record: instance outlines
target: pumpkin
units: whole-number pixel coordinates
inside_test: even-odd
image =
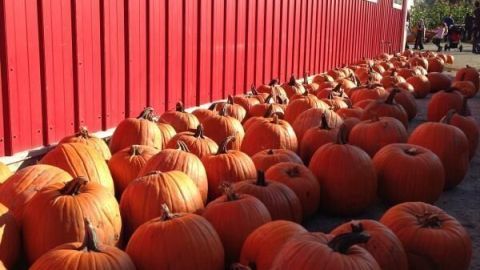
[[[447,113],[450,110],[461,111],[463,104],[463,97],[460,92],[456,91],[452,88],[446,90],[440,91],[434,94],[428,104],[427,109],[427,120],[437,122],[441,120]]]
[[[362,110],[362,116],[363,114],[363,110],[371,103],[375,101],[374,99],[364,99],[366,100],[362,100],[356,103],[354,107],[357,108],[363,109]]]
[[[324,88],[316,92],[316,96],[318,99],[322,99],[327,98],[333,93],[337,93],[338,94],[342,90],[342,86],[341,84],[337,84],[335,87],[331,88]]]
[[[0,203],[0,262],[3,262],[6,268],[13,268],[19,257],[21,248],[20,228],[17,223],[13,214],[6,206]]]
[[[217,114],[216,107],[221,103],[219,102],[214,102],[213,104],[212,102],[208,108],[199,108],[193,111],[192,114],[196,116],[199,122],[199,123],[203,123],[208,118]]]
[[[414,90],[413,94],[415,98],[423,98],[427,96],[431,91],[431,84],[427,76],[421,75],[416,75],[406,79],[408,80],[406,81],[412,85]]]
[[[414,119],[417,114],[417,104],[413,95],[409,90],[406,90],[400,87],[396,87],[400,90],[395,96],[394,99],[396,103],[402,106],[407,114],[408,118],[409,121],[413,119]]]
[[[412,85],[409,83],[405,81],[406,82],[397,83],[397,84],[393,86],[400,89],[401,89],[412,94],[414,93],[414,89],[413,85]]]
[[[241,105],[237,104],[235,104],[233,97],[234,96],[229,95],[226,102],[219,103],[215,110],[220,111],[225,107],[225,109],[228,115],[231,116],[239,121],[239,122],[243,122],[247,114],[247,112]]]
[[[324,73],[322,74],[318,74],[313,77],[312,81],[317,84],[320,84],[324,82],[332,82],[335,80],[329,75]]]
[[[430,150],[438,156],[442,162],[445,172],[445,189],[451,189],[460,183],[466,174],[469,164],[469,147],[468,140],[464,133],[457,127],[443,123],[431,122],[420,124],[411,134],[407,143],[422,146]]]
[[[431,92],[433,93],[437,92],[441,90],[445,90],[450,89],[452,82],[451,78],[445,74],[443,73],[436,72],[432,72],[427,74],[427,76],[431,86]]]
[[[348,107],[346,108],[341,108],[335,111],[343,120],[345,120],[349,118],[355,118],[360,119],[363,113],[363,109],[359,107],[353,107],[351,103],[347,103]]]
[[[171,139],[177,134],[174,128],[170,124],[158,122],[156,124],[160,131],[162,139],[161,147],[158,149],[165,149]]]
[[[312,94],[314,92],[310,92],[306,91],[300,94],[296,94],[290,97],[289,100],[289,104],[293,102],[294,100],[306,98],[309,99],[317,100],[317,99],[316,95]]]
[[[422,57],[417,57],[419,56],[411,58],[410,57],[409,62],[410,66],[413,67],[419,66],[423,68],[428,69],[428,66],[429,64],[428,60]]]
[[[466,98],[471,98],[475,96],[478,91],[475,86],[471,81],[454,81],[452,84],[452,88],[453,88],[461,93]]]
[[[248,236],[259,227],[271,221],[271,217],[269,211],[261,201],[254,197],[246,194],[238,194],[233,191],[233,187],[228,184],[224,184],[222,188],[225,194],[210,202],[206,207],[203,215],[213,226],[220,237],[225,251],[225,257],[227,264],[238,261],[241,251],[243,245]]]
[[[269,116],[274,113],[284,113],[284,109],[281,105],[276,103],[272,103],[272,99],[275,97],[273,95],[269,95],[265,101],[265,103],[261,103],[253,106],[250,110],[250,115],[253,117],[259,117],[267,115]]]
[[[204,208],[201,194],[190,177],[182,172],[173,170],[168,172],[152,171],[144,176],[136,179],[128,185],[123,194],[120,203],[120,208],[124,224],[124,233],[125,239],[128,239],[139,226],[152,219],[161,215],[162,211],[161,203],[165,203],[173,212],[189,213],[193,213]]]
[[[296,99],[290,102],[287,107],[285,111],[285,120],[289,122],[291,124],[293,124],[300,114],[309,109],[313,108],[328,109],[328,105],[323,102],[314,96],[310,97],[308,97]]]
[[[298,142],[294,131],[290,124],[287,121],[278,119],[278,115],[274,115],[269,121],[264,121],[253,124],[246,132],[242,143],[241,150],[245,153],[251,156],[265,149],[287,149],[296,152],[298,147]]]
[[[263,270],[271,269],[273,261],[282,247],[288,240],[297,235],[307,232],[302,226],[290,221],[278,220],[269,222],[259,227],[250,234],[244,243],[241,252],[240,261],[242,264],[250,266],[252,269]]]
[[[30,269],[37,270],[64,269],[80,270],[85,269],[99,270],[102,269],[116,269],[135,270],[135,266],[129,256],[123,251],[110,245],[104,245],[99,243],[94,229],[91,223],[86,219],[84,225],[85,229],[83,242],[73,242],[61,245],[46,253],[42,256],[32,265]]]
[[[219,270],[224,269],[224,252],[220,238],[215,230],[206,219],[198,215],[187,213],[171,213],[167,205],[162,203],[161,207],[163,210],[160,216],[149,221],[140,226],[132,236],[126,248],[126,251],[133,261],[137,269],[190,269]]]
[[[398,69],[397,72],[398,76],[400,76],[404,78],[406,81],[409,78],[418,74],[418,71],[414,69],[408,68],[400,68],[402,69]]]
[[[429,64],[428,65],[428,72],[443,72],[445,63],[443,59],[439,57],[432,57],[434,58],[430,58],[427,60]]]
[[[309,129],[305,132],[304,136],[300,144],[299,154],[301,158],[305,164],[309,164],[311,158],[317,149],[327,143],[336,141],[338,130],[338,128],[330,128],[325,113],[321,117],[321,123],[319,126],[313,127]]]
[[[203,125],[199,124],[194,132],[188,131],[179,133],[173,137],[167,146],[167,148],[175,148],[178,146],[177,143],[179,141],[183,141],[190,151],[191,153],[195,155],[201,159],[205,156],[213,154],[218,151],[218,146],[216,142],[209,138],[204,135],[204,130]]]
[[[309,168],[317,178],[321,185],[320,206],[328,212],[341,215],[353,215],[361,212],[371,205],[375,200],[377,189],[377,179],[375,170],[372,161],[366,152],[355,146],[346,144],[346,130],[342,127],[339,131],[336,143],[328,143],[319,148],[315,153],[310,161]]]
[[[60,140],[59,144],[64,143],[75,143],[73,142],[83,143],[92,147],[97,150],[100,155],[106,160],[109,160],[111,157],[110,149],[109,148],[105,141],[95,136],[90,135],[87,128],[88,127],[82,126],[76,134],[69,136],[66,137],[61,140]]]
[[[208,183],[207,174],[202,162],[196,155],[192,154],[186,144],[182,141],[177,141],[177,149],[166,149],[161,151],[149,159],[137,176],[144,176],[153,171],[167,172],[176,170],[185,173],[191,179],[198,189],[204,202],[206,202],[208,191]],[[176,209],[172,211],[179,211]]]
[[[251,94],[242,95],[238,95],[233,97],[233,102],[241,106],[245,109],[246,113],[245,119],[248,119],[250,116],[250,110],[254,105],[259,104],[261,103],[260,99],[256,97],[253,93],[249,93]],[[253,84],[252,89],[255,89],[255,87]]]
[[[372,157],[384,146],[394,143],[404,143],[408,140],[408,135],[407,131],[400,121],[391,117],[378,117],[374,116],[372,119],[363,121],[355,125],[350,132],[348,139],[350,144],[357,146],[365,151]]]
[[[357,124],[361,122],[361,120],[357,118],[347,118],[349,119],[345,119],[343,125],[346,131],[346,137],[348,138],[351,131]]]
[[[421,202],[406,202],[395,206],[386,211],[379,221],[391,229],[401,241],[407,254],[410,269],[469,269],[472,253],[472,242],[467,232],[457,220],[438,207]]]
[[[299,164],[303,164],[301,158],[294,152],[290,150],[284,149],[266,149],[259,152],[252,156],[252,160],[254,163],[257,170],[265,171],[275,164],[282,162],[291,162]]]
[[[296,94],[301,94],[305,92],[305,89],[302,84],[298,83],[294,75],[292,74],[288,82],[283,84],[282,83],[282,87],[285,91],[288,98]]]
[[[220,145],[218,150],[215,155],[206,156],[202,158],[202,162],[206,170],[208,178],[208,197],[210,200],[216,198],[222,194],[218,186],[224,181],[235,182],[255,178],[256,172],[255,165],[250,157],[246,154],[237,150],[227,150],[227,146],[231,140],[236,139],[233,137],[227,137]]]
[[[322,101],[328,105],[332,110],[336,111],[343,108],[348,108],[349,104],[351,104],[351,102],[348,97],[346,97],[343,91],[343,90],[338,93],[331,92],[327,98],[322,99]]]
[[[448,54],[446,55],[447,57],[446,63],[449,64],[453,64],[455,59],[456,58],[452,55]]]
[[[82,143],[64,143],[58,145],[44,156],[40,161],[40,164],[45,164],[55,166],[64,170],[74,177],[85,177],[92,181],[100,184],[107,188],[114,195],[114,183],[107,164],[101,155],[92,147]]]
[[[469,159],[471,160],[475,155],[479,140],[480,133],[478,127],[476,120],[471,116],[467,106],[467,101],[465,98],[463,107],[461,111],[457,112],[450,110],[447,114],[444,119],[440,120],[448,124],[455,126],[464,132],[468,140],[469,146]]]
[[[247,194],[257,198],[266,206],[271,216],[272,220],[286,220],[293,221],[298,223],[302,221],[302,207],[299,199],[293,191],[287,186],[279,182],[275,182],[265,179],[264,171],[258,171],[256,179],[250,179],[243,181],[237,182],[233,184],[234,191],[241,194]]]
[[[236,150],[240,150],[245,134],[244,128],[240,122],[236,119],[228,115],[226,109],[222,109],[218,114],[207,119],[203,123],[205,135],[210,138],[218,144],[220,144],[226,137],[230,136],[234,136],[236,138],[232,143],[231,148]]]
[[[270,180],[275,182],[279,182],[289,187],[298,197],[302,206],[302,212],[304,217],[312,216],[316,211],[318,207],[320,198],[320,186],[318,181],[311,171],[303,165],[291,162],[281,162],[269,168],[265,173],[265,177]]]
[[[393,232],[387,227],[381,223],[374,220],[370,220],[356,220],[340,225],[330,232],[333,235],[340,235],[353,232],[358,233],[366,232],[370,237],[367,243],[358,245],[364,248],[375,258],[381,269],[402,270],[408,270],[408,262],[406,254],[401,242]]]
[[[119,151],[134,144],[141,145],[146,145],[154,147],[161,148],[162,144],[162,135],[157,125],[153,122],[155,118],[153,108],[148,107],[136,118],[128,118],[119,123],[111,137],[109,145],[111,153],[112,155]]]
[[[252,97],[256,99],[261,103],[266,103],[266,100],[270,94],[268,93],[262,93],[258,92],[254,84],[252,84],[250,90]],[[278,84],[278,82],[274,82],[277,84]]]
[[[286,243],[285,243],[273,262],[272,270],[294,269],[311,270],[325,270],[329,269],[342,270],[364,269],[379,270],[381,269],[372,255],[367,250],[357,245],[369,242],[370,236],[364,232],[361,233],[353,232],[334,236],[321,233],[311,234],[309,233],[295,236]]]
[[[322,121],[322,115],[325,115],[329,128],[337,128],[343,123],[343,119],[337,114],[331,110],[326,110],[318,108],[312,108],[300,114],[295,121],[292,126],[297,136],[298,141],[301,143],[304,135],[309,128],[315,127],[321,125]]]
[[[360,86],[356,88],[352,89],[351,93],[347,93],[351,98],[352,103],[355,105],[359,102],[366,99],[371,99],[375,100],[380,99],[384,99],[388,94],[388,92],[381,86],[377,84],[369,84],[365,86]]]
[[[177,133],[190,130],[196,128],[200,122],[199,121],[196,116],[192,114],[185,111],[183,103],[179,101],[177,102],[175,110],[168,111],[162,114],[159,119],[159,122],[170,124],[174,128]]]
[[[18,224],[22,224],[22,218],[25,205],[33,198],[35,194],[46,186],[56,183],[64,183],[68,181],[72,178],[68,173],[59,168],[48,165],[32,165],[19,170],[14,174],[8,178],[6,182],[0,186],[0,203],[6,206],[14,216]]]
[[[394,86],[400,83],[403,83],[407,81],[401,76],[400,77],[396,71],[392,71],[390,75],[388,76],[384,76],[380,82],[383,86],[386,89]]]
[[[465,68],[462,68],[456,72],[455,81],[469,81],[473,83],[475,87],[476,91],[478,91],[480,87],[480,80],[479,73],[476,68],[472,67],[471,67],[467,65]]]
[[[0,185],[6,181],[13,173],[12,172],[9,168],[8,166],[1,162],[0,163]]]
[[[62,244],[81,241],[85,236],[85,228],[84,219],[88,218],[97,231],[99,240],[107,245],[118,245],[122,224],[118,204],[114,196],[105,188],[97,183],[89,181],[85,178],[78,177],[65,184],[61,183],[55,183],[44,188],[35,195],[25,207],[23,215],[23,233],[24,247],[29,263],[33,262],[48,251]]]
[[[443,190],[445,183],[445,176],[443,166],[441,160],[431,151],[426,148],[417,145],[405,144],[391,144],[384,147],[374,156],[373,161],[378,177],[378,193],[381,198],[388,203],[392,204],[396,204],[409,201],[420,201],[429,203],[433,203],[438,200]]]
[[[408,116],[404,108],[399,104],[395,103],[395,97],[401,90],[395,88],[391,90],[391,92],[388,97],[384,100],[378,100],[371,103],[366,107],[362,116],[360,120],[368,120],[374,117],[392,117],[397,119],[408,129]]]
[[[110,160],[109,159],[108,165],[114,181],[116,193],[119,199],[124,190],[130,182],[134,180],[150,158],[157,154],[160,151],[150,146],[138,145],[133,145],[114,154]]]
[[[273,79],[267,84],[261,85],[255,90],[259,93],[265,93],[275,95],[281,95],[286,96],[285,90],[279,85],[279,83],[278,79]]]

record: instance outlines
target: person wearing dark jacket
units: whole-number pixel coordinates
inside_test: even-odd
[[[467,13],[465,17],[465,22],[464,20],[465,27],[465,31],[464,40],[469,41],[471,40],[473,27],[474,27],[474,23],[475,17],[474,17],[469,13]]]
[[[417,26],[417,30],[415,44],[414,49],[424,50],[423,42],[424,44],[425,34],[426,29],[425,28],[425,24],[423,19],[420,19]]]

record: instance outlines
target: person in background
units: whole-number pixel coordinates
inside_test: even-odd
[[[443,24],[444,22],[447,26],[447,33],[444,38],[445,41],[447,41],[448,35],[448,31],[453,24],[454,26],[454,20],[452,16],[453,15],[448,15],[450,16],[446,16],[443,20]]]
[[[425,36],[425,24],[423,19],[420,19],[417,25],[417,30],[415,44],[414,49],[416,49],[423,50],[424,48],[423,44]]]
[[[464,22],[465,26],[465,30],[464,41],[469,41],[471,40],[472,32],[474,25],[474,23],[475,17],[474,17],[468,12],[467,11]]]
[[[473,14],[474,16],[474,23],[472,33],[473,41],[472,52],[475,53],[480,53],[477,49],[477,45],[480,41],[480,2],[478,1],[476,1],[474,5],[475,7]]]
[[[437,52],[443,51],[442,50],[441,41],[442,41],[447,31],[447,26],[445,23],[441,23],[434,31],[435,34],[432,40],[433,44],[435,44],[437,47]]]

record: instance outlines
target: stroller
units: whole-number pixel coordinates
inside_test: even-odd
[[[464,30],[463,26],[459,25],[452,25],[449,30],[448,33],[447,38],[447,42],[444,47],[445,51],[450,51],[451,48],[458,48],[461,53],[463,50],[463,45],[461,44],[462,36],[465,30]]]

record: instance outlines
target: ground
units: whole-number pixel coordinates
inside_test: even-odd
[[[435,204],[457,219],[467,230],[472,238],[473,246],[473,254],[470,269],[480,269],[480,151],[478,147],[476,154],[470,164],[470,168],[463,182],[453,190],[444,192],[439,200]],[[354,217],[333,217],[320,214],[309,220],[304,223],[307,229],[314,231],[329,232],[338,225],[353,219],[373,219],[378,220],[388,207],[379,202],[362,215]],[[455,63],[447,68],[447,70],[454,72],[467,64],[480,70],[480,55],[471,54],[471,44],[464,44],[464,52],[461,53],[456,50],[452,50],[451,54],[455,56]],[[414,121],[410,123],[410,132],[418,125],[426,120],[426,108],[431,96],[424,99],[418,99],[417,103],[419,111],[417,116]],[[472,114],[480,124],[480,94],[468,101]],[[425,48],[433,51],[435,47],[429,44]]]

